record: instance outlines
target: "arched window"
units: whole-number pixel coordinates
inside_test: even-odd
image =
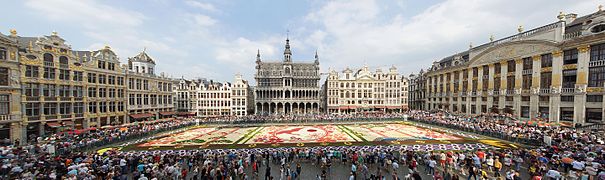
[[[63,65],[68,65],[68,58],[65,56],[60,56],[59,59],[60,64]]]
[[[45,53],[43,56],[44,66],[54,66],[53,59],[53,55],[49,53]]]

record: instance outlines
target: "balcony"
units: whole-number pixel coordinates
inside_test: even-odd
[[[605,60],[598,60],[596,61],[590,61],[589,63],[589,67],[596,67],[605,66]]]
[[[522,75],[531,75],[532,73],[532,69],[526,69],[522,71]]]
[[[46,120],[57,119],[58,119],[58,116],[56,115],[46,115],[45,118]]]
[[[495,96],[498,96],[500,93],[500,91],[498,90],[492,90],[492,94]]]
[[[81,117],[85,116],[81,113],[77,113],[79,114],[75,114],[75,117]]]
[[[561,91],[561,93],[570,94],[574,93],[575,88],[562,88]]]
[[[515,90],[513,89],[507,89],[506,91],[506,95],[514,95],[515,94]]]
[[[60,101],[71,101],[71,97],[60,97]]]
[[[36,121],[41,119],[41,117],[39,116],[28,116],[27,119],[28,117],[28,121]]]
[[[550,94],[551,93],[551,89],[549,88],[541,88],[539,93],[542,94]]]
[[[26,97],[26,101],[40,101],[40,97],[39,96],[37,97]]]
[[[549,106],[549,102],[540,101],[539,104],[539,106]]]
[[[11,116],[9,115],[0,115],[0,122],[5,121],[10,121],[11,120]]]
[[[74,101],[83,101],[83,97],[73,97]]]
[[[45,67],[54,67],[54,62],[45,61],[44,64]]]
[[[60,63],[59,66],[60,68],[64,69],[68,69],[69,67],[69,65],[64,63]]]
[[[71,115],[67,114],[63,115],[61,115],[59,116],[63,119],[71,118]]]

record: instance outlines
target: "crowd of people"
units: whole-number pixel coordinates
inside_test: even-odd
[[[0,146],[0,179],[136,179],[140,180],[161,179],[330,179],[332,168],[336,166],[350,166],[350,179],[419,179],[426,178],[454,180],[463,177],[478,179],[575,179],[605,179],[605,149],[602,132],[582,131],[570,128],[555,126],[542,127],[528,126],[514,122],[491,121],[485,116],[473,117],[452,115],[445,113],[431,113],[423,111],[411,111],[406,114],[321,115],[293,116],[272,116],[268,117],[250,116],[239,118],[224,118],[223,122],[237,123],[272,122],[321,121],[337,121],[349,119],[393,119],[408,116],[415,121],[475,132],[504,134],[513,137],[539,140],[542,143],[537,146],[515,149],[487,149],[463,152],[458,151],[436,152],[409,151],[393,146],[370,145],[366,146],[259,148],[241,149],[211,149],[168,151],[135,151],[125,152],[114,150],[99,152],[88,149],[135,138],[141,138],[161,131],[181,128],[205,122],[203,120],[189,119],[165,121],[154,123],[140,123],[110,128],[101,128],[78,134],[62,133],[39,139],[32,144]],[[309,165],[319,167],[319,171],[313,177],[301,175]],[[272,173],[271,168],[279,168],[279,174]]]
[[[339,122],[362,121],[399,120],[407,114],[405,113],[377,113],[373,112],[371,113],[347,114],[307,114],[285,115],[259,115],[237,116],[223,116],[208,118],[201,120],[205,123],[232,124],[251,124],[274,123],[299,123],[322,122]]]

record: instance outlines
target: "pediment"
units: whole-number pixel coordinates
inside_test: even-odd
[[[559,49],[556,43],[548,41],[534,40],[528,40],[526,41],[518,41],[497,45],[489,48],[480,53],[474,57],[470,61],[470,67],[472,67],[495,63],[499,62],[503,60],[518,59],[547,53],[552,52]]]

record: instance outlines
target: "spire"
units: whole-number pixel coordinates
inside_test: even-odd
[[[286,42],[284,53],[284,61],[287,62],[291,62],[291,57],[292,53],[291,53],[289,41],[289,37],[287,37]]]
[[[256,63],[260,63],[261,61],[260,50],[259,49],[257,50]]]
[[[318,53],[316,49],[315,53],[315,57],[314,55],[315,59],[315,63],[314,61],[315,64],[319,64],[319,62]]]

